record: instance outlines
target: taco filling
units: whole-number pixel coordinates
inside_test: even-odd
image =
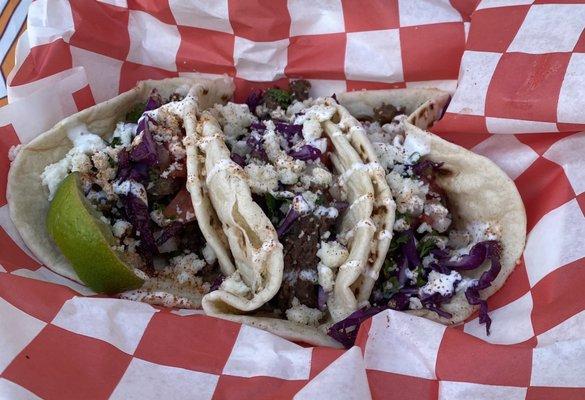
[[[479,221],[468,222],[465,226],[458,226],[455,222],[457,217],[450,209],[448,196],[437,182],[437,177],[450,172],[441,168],[443,164],[424,159],[430,150],[429,146],[404,133],[403,125],[406,115],[398,113],[390,123],[364,122],[364,126],[377,154],[380,164],[386,169],[386,179],[395,198],[397,210],[392,242],[384,264],[370,298],[372,306],[383,306],[398,310],[430,310],[447,319],[453,316],[441,307],[450,301],[455,293],[463,292],[470,305],[480,305],[480,323],[485,323],[488,333],[491,321],[487,313],[487,302],[479,297],[479,291],[490,286],[500,270],[501,235],[499,226]],[[491,263],[490,269],[479,276],[473,272],[485,263]]]
[[[325,318],[327,307],[327,298],[332,291],[337,270],[346,260],[349,255],[347,237],[338,231],[343,211],[348,207],[342,181],[336,174],[328,155],[332,146],[320,123],[331,119],[337,112],[332,98],[312,99],[308,97],[310,82],[299,80],[291,83],[289,90],[275,89],[254,92],[250,95],[246,104],[217,105],[211,110],[223,129],[232,160],[240,165],[244,170],[255,201],[263,210],[277,230],[279,239],[283,246],[284,260],[283,282],[276,296],[264,308],[280,317],[302,324],[316,326]]]
[[[125,116],[125,120],[119,122],[108,141],[88,131],[83,125],[67,134],[74,145],[63,159],[46,167],[41,176],[42,182],[48,189],[50,201],[64,178],[71,173],[78,173],[85,197],[101,221],[111,228],[115,241],[113,248],[145,283],[140,289],[123,293],[120,297],[168,306],[199,307],[202,296],[220,284],[222,278],[213,249],[207,245],[196,221],[190,195],[186,188],[186,153],[182,141],[185,134],[181,118],[176,111],[183,107],[182,96],[177,93],[164,100],[154,89],[146,104],[139,104]]]

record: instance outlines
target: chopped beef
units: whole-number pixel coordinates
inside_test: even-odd
[[[318,284],[301,278],[301,271],[307,271],[317,277],[317,267],[319,260],[317,253],[321,237],[324,233],[333,229],[336,219],[316,216],[311,213],[298,218],[290,229],[281,239],[284,249],[284,276],[282,286],[275,299],[278,304],[274,307],[283,311],[291,307],[293,298],[296,297],[300,303],[312,308],[318,308]]]
[[[216,289],[220,285],[224,278],[219,267],[217,263],[211,264],[213,265],[208,264],[198,273],[203,279],[204,281],[212,284],[211,286],[217,285]]]
[[[311,83],[306,80],[296,80],[290,82],[289,87],[294,99],[298,101],[303,101],[309,99],[309,91],[311,87]]]
[[[180,236],[180,243],[179,248],[192,251],[198,253],[196,254],[201,254],[201,251],[205,245],[206,242],[196,220],[184,224]]]
[[[379,107],[374,108],[374,120],[382,125],[384,124],[391,123],[395,116],[401,114],[397,109],[397,108],[390,104],[384,104]]]
[[[165,179],[160,176],[161,171],[157,168],[151,170],[151,180],[147,189],[149,195],[158,202],[161,202],[159,198],[163,197],[176,194],[185,184],[186,180],[183,178],[173,178],[169,177]]]

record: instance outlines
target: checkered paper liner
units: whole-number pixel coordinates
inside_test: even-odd
[[[577,1],[487,0],[374,0],[269,1],[123,0],[38,0],[30,6],[26,33],[21,37],[16,54],[16,67],[9,77],[9,105],[0,109],[0,399],[105,399],[157,398],[188,399],[373,398],[428,399],[585,399],[585,257],[585,133],[574,133],[585,128],[585,5]],[[238,101],[243,99],[250,88],[286,84],[290,78],[310,78],[316,96],[352,89],[435,86],[452,91],[458,86],[445,117],[433,129],[442,136],[493,160],[514,179],[527,208],[529,234],[524,257],[504,287],[489,300],[493,325],[489,338],[474,315],[463,326],[449,327],[389,310],[362,324],[356,347],[347,351],[298,345],[256,329],[207,317],[196,311],[164,309],[100,296],[42,266],[24,245],[10,219],[5,197],[10,147],[28,142],[64,117],[131,88],[140,79],[188,76],[195,71],[211,75],[227,73],[236,81]]]

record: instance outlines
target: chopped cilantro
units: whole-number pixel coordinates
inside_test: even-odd
[[[292,101],[292,97],[290,93],[284,90],[276,88],[272,88],[265,91],[264,96],[265,102],[273,102],[279,105],[284,109],[285,109],[290,105]]]
[[[270,220],[277,216],[278,210],[278,200],[273,196],[269,193],[265,193],[265,202],[270,215],[269,216]]]
[[[110,167],[114,167],[116,166],[116,162],[108,153],[108,162]]]
[[[408,235],[403,234],[394,237],[391,242],[389,250],[390,253],[394,252],[399,249],[401,245],[406,243],[408,240]]]
[[[430,254],[431,250],[436,247],[436,242],[433,236],[428,236],[423,240],[419,241],[419,242],[417,247],[421,258],[425,257]]]
[[[140,103],[136,105],[126,114],[126,121],[129,122],[133,123],[137,123],[139,118],[140,118],[145,109],[146,105],[146,103]]]
[[[398,279],[396,276],[392,276],[386,281],[390,284],[384,286],[382,289],[383,296],[388,299],[392,297],[394,294],[398,293],[401,288],[401,286],[398,281]]]
[[[319,196],[315,201],[315,204],[318,205],[322,205],[324,204],[324,200],[323,197]]]
[[[420,153],[418,152],[413,152],[409,157],[408,162],[410,165],[414,165],[418,163],[420,161],[421,157]]]
[[[413,219],[412,215],[411,215],[407,213],[402,213],[397,211],[396,214],[396,220],[403,219],[410,225],[411,224]]]
[[[424,274],[424,270],[423,268],[419,266],[416,271],[418,272],[416,285],[418,286],[416,287],[421,287],[425,285],[427,282],[427,278],[425,278]]]
[[[119,137],[114,137],[110,143],[111,148],[112,147],[115,147],[121,145],[122,143],[121,138]]]
[[[396,269],[396,262],[388,258],[384,261],[383,268],[383,272],[384,276],[388,278],[388,277],[392,276],[392,274]]]

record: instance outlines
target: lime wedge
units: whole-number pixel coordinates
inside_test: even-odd
[[[83,193],[80,179],[77,173],[71,173],[63,181],[59,187],[50,205],[46,222],[49,235],[72,265],[79,278],[89,287],[96,292],[112,294],[140,287],[144,281],[133,273],[133,268],[123,260],[123,253],[112,249],[116,242],[109,225],[100,220],[98,214],[88,202]]]

